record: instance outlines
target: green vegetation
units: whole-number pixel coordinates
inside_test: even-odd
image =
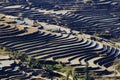
[[[77,80],[77,76],[75,71],[72,67],[68,67],[68,69],[65,69],[68,71],[66,72],[67,74],[66,80],[69,80],[70,75],[71,76],[73,80]]]
[[[118,42],[116,42],[111,45],[113,46],[120,49],[120,43]]]
[[[6,51],[5,53],[4,48],[0,47],[0,55],[6,54]]]
[[[0,46],[1,51],[0,55],[2,53],[3,55],[3,52],[7,52],[4,54],[9,55],[10,58],[16,61],[18,61],[22,63],[22,65],[25,65],[35,69],[35,68],[38,69],[44,69],[52,73],[52,74],[56,74],[52,71],[62,72],[60,73],[66,74],[66,78],[65,76],[58,76],[64,80],[66,80],[70,79],[70,75],[74,80],[78,80],[77,79],[76,73],[73,67],[69,66],[67,66],[59,62],[59,63],[52,61],[48,62],[50,61],[41,61],[41,60],[28,57],[24,52],[16,51],[14,51],[10,49],[8,49],[5,47]]]
[[[114,63],[114,67],[115,71],[120,73],[120,62],[118,58],[115,59],[113,65]]]
[[[86,67],[83,71],[86,73],[84,75],[80,73],[77,73],[74,68],[68,65],[66,65],[60,62],[49,61],[45,61],[37,59],[32,58],[27,56],[24,52],[17,51],[13,51],[10,49],[6,49],[8,48],[2,47],[0,45],[0,54],[4,54],[9,55],[10,58],[20,62],[23,64],[21,65],[25,65],[30,67],[34,69],[43,69],[49,72],[55,77],[56,77],[55,75],[57,74],[59,74],[60,75],[59,76],[57,75],[58,79],[59,78],[63,80],[94,80],[94,77],[96,79],[95,80],[99,80],[99,78],[95,77],[94,73],[93,71],[93,73],[89,72],[88,68],[89,64],[87,63],[86,62]],[[120,72],[120,60],[119,62],[117,58],[114,63],[115,67],[115,70],[119,72]],[[108,79],[106,78],[105,78],[106,80]],[[58,73],[63,73],[61,74]],[[64,74],[66,75],[63,75]]]
[[[114,42],[120,42],[120,38],[112,38],[110,39]]]

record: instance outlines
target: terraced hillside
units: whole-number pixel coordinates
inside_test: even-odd
[[[114,70],[113,66],[114,60],[120,56],[119,53],[120,53],[119,49],[116,48],[106,44],[95,41],[89,39],[83,38],[80,37],[80,35],[78,36],[67,34],[58,33],[50,32],[45,30],[41,30],[35,27],[25,27],[26,25],[16,25],[9,23],[5,23],[5,21],[4,17],[1,21],[0,26],[0,45],[4,46],[13,50],[18,51],[24,52],[29,56],[33,58],[44,60],[61,62],[67,65],[73,66],[77,72],[80,72],[82,68],[85,68],[87,62],[89,65],[89,70],[94,71],[96,74],[97,75],[101,76],[106,75],[114,75]],[[117,75],[119,75],[118,73]]]
[[[23,63],[18,62],[20,63],[15,62],[14,60],[10,59],[8,55],[0,55],[0,61],[1,65],[2,65],[4,66],[0,66],[1,70],[0,68],[0,79],[5,80],[9,79],[14,80],[19,80],[17,79],[22,80],[28,80],[37,78],[38,79],[45,80],[43,79],[48,79],[50,77],[48,72],[44,70],[40,69],[33,69],[28,67],[24,65],[21,64]],[[41,78],[41,76],[44,76],[44,78]],[[44,75],[45,74],[47,75]]]
[[[107,35],[103,37],[105,38],[109,38],[107,39],[112,38],[119,38],[119,17],[113,17],[113,16],[109,14],[104,14],[106,15],[102,14],[100,16],[100,14],[98,15],[95,13],[96,14],[89,12],[80,11],[81,14],[77,13],[69,13],[64,15],[62,19],[63,20],[65,20],[67,24],[68,21],[69,22],[71,23],[68,23],[68,26],[72,29],[80,31],[82,33],[92,34]],[[85,15],[82,15],[83,14]]]
[[[50,24],[56,24],[54,25],[64,26],[69,28],[73,30],[73,29],[79,31],[79,32],[89,34],[94,35],[94,34],[108,39],[113,38],[120,38],[120,20],[119,16],[120,18],[119,12],[120,14],[120,5],[119,7],[120,1],[116,0],[90,0],[90,2],[85,2],[87,3],[82,2],[85,0],[80,0],[76,1],[72,0],[64,2],[65,1],[56,1],[55,4],[53,0],[43,1],[35,0],[37,1],[34,1],[32,0],[27,2],[25,1],[22,2],[21,1],[22,6],[20,7],[15,8],[13,7],[2,6],[1,10],[0,8],[1,13],[17,16],[20,16],[19,14],[21,13],[21,15],[22,18],[26,18],[26,17],[33,20],[37,20],[40,22],[46,22]],[[70,11],[63,13],[65,14],[58,13],[54,13],[54,11],[58,11],[59,13],[59,9],[54,7],[57,6],[63,9],[64,8]],[[14,4],[7,3],[7,4],[12,5]],[[43,6],[46,4],[47,4],[47,6]],[[28,5],[28,3],[30,4],[32,5]],[[36,5],[34,4],[39,3]],[[18,2],[15,3],[18,4]],[[63,12],[65,12],[64,11],[60,11]],[[24,6],[23,3],[23,2],[24,2]],[[52,7],[47,7],[50,6]]]

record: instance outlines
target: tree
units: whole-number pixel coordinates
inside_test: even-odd
[[[31,60],[30,57],[26,56],[28,55],[22,52],[18,58],[17,61],[19,59],[22,64],[28,66],[29,66],[30,60]]]
[[[85,80],[89,80],[89,72],[88,67],[89,65],[87,61],[86,63],[85,74]]]
[[[55,65],[55,67],[58,71],[59,70],[63,68],[63,66],[59,61],[59,63]]]
[[[116,58],[113,63],[114,72],[115,76],[114,74],[115,80],[117,80],[116,77],[116,76],[120,71],[120,62],[118,58]]]
[[[44,66],[47,71],[51,71],[55,68],[54,67],[53,65],[45,64],[45,66]]]
[[[42,63],[41,65],[38,59],[31,59],[29,65],[31,68],[41,68],[42,67]]]
[[[68,66],[67,69],[67,73],[66,80],[69,80],[70,75],[72,78],[72,80],[77,80],[77,76],[75,71],[74,68],[73,68],[70,66]]]
[[[8,54],[10,58],[15,60],[14,52],[10,51],[9,50]]]

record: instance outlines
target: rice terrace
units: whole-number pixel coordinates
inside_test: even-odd
[[[120,0],[0,0],[0,80],[120,80]]]

